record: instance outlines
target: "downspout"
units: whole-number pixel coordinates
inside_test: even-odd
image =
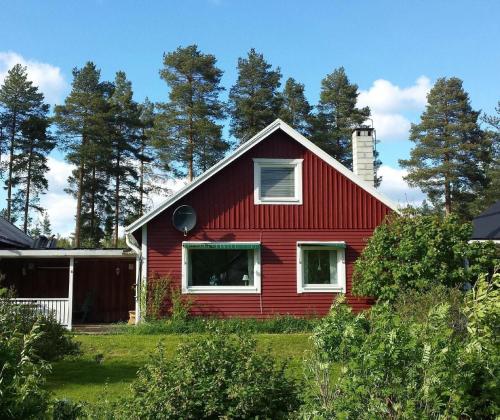
[[[140,297],[141,291],[142,258],[142,254],[141,250],[138,245],[136,240],[131,233],[126,233],[125,238],[127,246],[136,254],[136,271],[135,294],[135,314],[136,312],[135,323],[137,324],[140,322],[141,318]]]

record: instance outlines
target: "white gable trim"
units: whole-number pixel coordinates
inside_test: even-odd
[[[346,177],[380,201],[393,210],[397,212],[397,207],[395,203],[388,199],[373,187],[364,181],[350,170],[280,119],[276,119],[275,121],[262,130],[249,140],[237,148],[234,153],[228,156],[220,161],[173,195],[167,199],[154,209],[144,215],[129,225],[125,229],[126,233],[131,233],[150,221],[159,214],[227,166],[278,129],[282,130],[291,137]]]

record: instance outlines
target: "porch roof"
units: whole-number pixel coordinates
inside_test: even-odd
[[[30,258],[28,257],[37,258],[135,258],[135,254],[131,251],[127,249],[5,249],[0,251],[0,258]]]

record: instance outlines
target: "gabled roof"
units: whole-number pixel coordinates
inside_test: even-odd
[[[11,247],[30,248],[33,243],[33,239],[27,235],[21,230],[11,223],[2,217],[0,217],[0,248],[7,246]]]
[[[481,240],[500,240],[500,200],[499,200],[486,210],[478,216],[473,219],[473,228],[472,239]]]
[[[342,174],[393,210],[397,211],[397,206],[373,187],[367,183],[335,159],[280,119],[276,120],[240,146],[230,155],[220,161],[173,195],[168,198],[157,207],[136,220],[125,228],[126,233],[132,233],[138,229],[186,195],[195,189],[242,155],[265,139],[274,132],[280,129]]]

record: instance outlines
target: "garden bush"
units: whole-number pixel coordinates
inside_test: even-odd
[[[375,230],[361,256],[357,259],[353,276],[353,293],[357,295],[370,296],[386,301],[395,301],[400,294],[407,290],[427,291],[438,285],[449,287],[462,287],[474,282],[478,275],[487,271],[491,273],[499,262],[498,251],[493,243],[469,243],[472,228],[470,224],[460,222],[456,216],[419,215],[406,211],[403,215],[393,214]]]
[[[34,308],[28,305],[17,305],[10,302],[9,298],[12,297],[12,293],[4,290],[3,295],[0,299],[0,335],[8,336],[16,332],[22,334],[28,334],[36,323],[41,334],[33,344],[33,357],[39,358],[45,361],[53,361],[61,358],[67,355],[75,355],[79,353],[79,344],[73,340],[73,336],[61,325],[57,321],[53,316],[46,316],[42,315]]]
[[[384,418],[421,419],[432,418],[496,418],[500,409],[500,388],[498,379],[500,374],[499,336],[500,308],[500,275],[495,274],[489,283],[483,275],[473,289],[465,294],[463,301],[443,294],[444,299],[429,308],[425,316],[400,313],[387,303],[381,303],[374,306],[370,313],[355,314],[340,300],[334,304],[330,313],[316,330],[312,337],[315,349],[308,361],[308,369],[314,389],[302,411],[305,418],[358,418],[363,419]],[[458,305],[459,315],[454,313],[453,302]],[[462,316],[463,322],[455,321]]]
[[[187,320],[193,303],[192,296],[187,296],[182,294],[180,288],[172,284],[172,279],[168,276],[163,276],[156,273],[148,279],[147,288],[142,287],[140,299],[141,307],[146,308],[145,319],[149,321],[164,319],[168,317],[174,321],[179,322]]]
[[[223,331],[215,329],[207,336],[194,338],[179,346],[173,359],[168,361],[160,347],[149,363],[139,371],[138,377],[132,385],[132,396],[125,408],[130,418],[145,419],[168,419],[172,418],[193,419],[220,418],[285,418],[299,407],[298,386],[295,380],[288,378],[285,373],[285,364],[277,364],[268,351],[256,350],[256,341],[248,336],[227,334]]]
[[[0,333],[0,419],[34,419],[43,418],[47,410],[50,399],[48,394],[43,388],[45,381],[45,374],[49,368],[45,363],[40,361],[36,354],[36,348],[43,335],[38,324],[34,323],[28,333],[23,333],[15,328],[7,333],[3,329]],[[0,318],[0,326],[2,321]]]

